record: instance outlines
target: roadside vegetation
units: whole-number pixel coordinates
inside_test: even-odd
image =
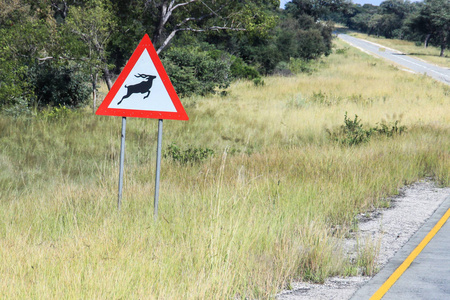
[[[424,76],[409,74],[336,40],[332,54],[309,65],[310,72],[287,77],[271,76],[262,78],[265,84],[256,86],[250,79],[232,82],[227,93],[182,98],[190,121],[164,121],[164,128],[159,220],[153,221],[153,202],[157,125],[155,120],[132,119],[128,121],[124,192],[121,212],[117,211],[117,187],[119,166],[120,118],[96,116],[87,108],[74,111],[64,108],[48,108],[35,116],[0,116],[0,293],[6,299],[46,298],[205,299],[269,298],[298,279],[320,282],[332,275],[372,274],[377,248],[372,244],[361,244],[357,260],[352,261],[343,254],[341,242],[349,231],[357,227],[356,214],[384,205],[386,197],[396,194],[400,187],[429,176],[444,186],[450,186],[450,140],[449,87]]]

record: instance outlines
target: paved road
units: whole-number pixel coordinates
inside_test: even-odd
[[[411,264],[387,291],[382,300],[401,300],[428,299],[433,300],[450,299],[450,220],[447,220],[441,228],[411,263]],[[450,197],[448,197],[433,215],[410,240],[389,262],[379,273],[353,295],[352,300],[369,299],[371,298],[414,250],[439,221],[445,219],[443,217],[447,212],[450,206]]]
[[[363,51],[370,54],[374,54],[381,57],[403,66],[414,72],[428,75],[439,81],[450,85],[450,68],[445,68],[436,66],[406,55],[398,51],[375,43],[360,39],[344,34],[339,33],[338,37],[350,44]]]

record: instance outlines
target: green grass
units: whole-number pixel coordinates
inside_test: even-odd
[[[252,82],[243,81],[234,83],[228,96],[195,97],[182,100],[191,121],[164,121],[163,148],[165,152],[173,142],[183,151],[191,149],[213,149],[214,155],[198,162],[186,163],[165,158],[162,162],[159,221],[153,222],[153,197],[156,149],[157,120],[128,119],[127,136],[124,192],[121,212],[117,211],[117,187],[119,166],[120,118],[96,116],[88,109],[59,118],[38,117],[28,119],[0,117],[0,296],[6,299],[82,298],[91,299],[270,298],[292,280],[303,279],[321,282],[328,276],[349,274],[349,270],[359,269],[372,273],[375,247],[362,249],[359,261],[354,264],[342,254],[341,241],[352,226],[355,214],[383,205],[387,196],[395,194],[401,186],[429,176],[446,186],[450,185],[450,139],[449,88],[426,77],[406,73],[336,41],[337,52],[318,63],[319,71],[310,75],[264,78],[265,86],[255,87]],[[401,119],[408,132],[390,137],[374,136],[368,142],[352,147],[343,146],[332,140],[326,130],[335,130],[344,124],[345,111],[352,120],[355,113],[367,128]]]

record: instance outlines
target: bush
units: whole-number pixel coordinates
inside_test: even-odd
[[[26,107],[28,104],[28,99],[34,97],[33,93],[28,81],[26,80],[29,70],[27,66],[21,66],[5,59],[6,60],[0,60],[0,108],[6,108],[10,110],[16,110],[15,106],[16,107],[24,107],[24,100],[26,103]]]
[[[255,86],[264,86],[265,84],[264,79],[263,81],[261,77],[256,77],[258,78],[253,79],[253,82]]]
[[[357,145],[363,143],[368,142],[373,132],[373,129],[367,129],[369,130],[364,129],[360,119],[355,114],[355,118],[352,120],[347,117],[347,111],[344,118],[344,125],[341,126],[340,130],[336,136],[335,135],[335,140],[342,144],[349,146]]]
[[[232,63],[230,67],[231,74],[233,78],[240,78],[252,80],[261,76],[259,72],[253,67],[245,63],[242,59],[238,57],[232,56],[232,60],[231,58]]]
[[[288,17],[284,19],[276,30],[277,32],[277,38],[276,42],[278,55],[282,55],[281,60],[287,61],[290,57],[303,59],[304,60],[316,59],[324,55],[329,55],[332,51],[332,36],[333,24],[328,22],[316,22],[313,17],[304,14],[300,14],[296,18]]]
[[[290,70],[289,63],[287,62],[282,61],[280,62],[279,62],[275,68],[275,69],[273,73],[277,75],[286,76],[292,76],[293,74],[294,73]]]
[[[319,57],[324,54],[328,54],[331,48],[327,48],[327,45],[323,37],[322,32],[318,29],[310,29],[306,30],[299,30],[297,38],[298,42],[298,48],[297,53],[300,58],[307,59],[315,59]]]
[[[195,94],[205,95],[210,93],[214,93],[215,87],[224,88],[229,86],[231,78],[230,73],[230,61],[229,57],[221,52],[213,51],[204,51],[195,47],[185,47],[181,48],[178,47],[170,49],[166,52],[162,61],[167,72],[175,89],[180,96],[189,96]],[[217,59],[218,55],[221,57]]]
[[[43,119],[47,121],[57,121],[66,119],[68,116],[72,114],[72,111],[65,106],[60,106],[58,107],[48,108],[44,110],[42,110],[38,116]]]
[[[164,154],[164,158],[170,158],[174,161],[184,164],[190,163],[191,164],[200,162],[206,159],[214,154],[214,150],[207,148],[189,148],[185,150],[181,150],[176,144],[172,143],[168,148],[166,153]]]
[[[190,96],[196,94],[202,94],[202,89],[200,81],[196,78],[195,73],[195,68],[186,66],[185,67],[181,67],[177,65],[173,62],[167,59],[163,59],[163,63],[166,71],[169,76],[172,83],[177,93],[181,97],[186,96]]]
[[[299,58],[291,58],[288,66],[290,71],[295,74],[304,73],[310,74],[314,72],[315,70],[313,63],[311,60],[307,60]]]
[[[15,99],[15,103],[7,105],[3,108],[3,113],[6,115],[13,116],[11,117],[17,118],[20,116],[25,116],[33,114],[28,104],[28,101],[22,97],[18,97],[16,98]]]
[[[380,128],[376,127],[374,128],[377,133],[381,135],[384,135],[388,137],[391,137],[397,134],[401,135],[402,133],[406,132],[406,126],[399,126],[400,121],[398,120],[396,120],[393,124],[389,124],[383,123],[380,124]]]
[[[352,146],[361,144],[369,141],[372,135],[376,134],[388,137],[392,137],[395,135],[400,135],[406,131],[406,126],[399,126],[399,120],[394,121],[392,124],[381,123],[380,127],[376,126],[368,129],[364,129],[360,119],[355,114],[355,118],[352,120],[347,117],[347,111],[344,118],[344,125],[340,126],[338,129],[333,132],[327,130],[332,139],[342,145],[348,146]]]
[[[31,84],[34,88],[35,99],[37,107],[42,107],[51,106],[55,107],[66,106],[72,108],[80,107],[84,105],[90,97],[91,89],[88,75],[82,73],[76,70],[76,68],[67,66],[53,66],[49,64],[42,65],[37,65],[31,69],[30,80]]]

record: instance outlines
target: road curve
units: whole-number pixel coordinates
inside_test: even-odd
[[[450,85],[450,69],[437,66],[406,55],[396,50],[365,40],[353,37],[346,34],[339,33],[338,37],[344,41],[366,53],[375,55],[393,62],[407,68],[416,73],[424,74],[446,84]]]

